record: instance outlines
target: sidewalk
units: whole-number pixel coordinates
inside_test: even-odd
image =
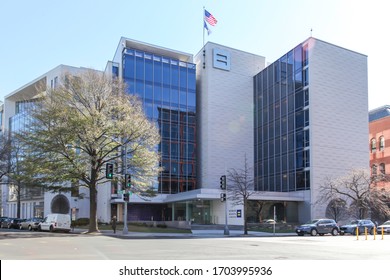
[[[156,233],[134,232],[129,232],[125,234],[120,230],[115,233],[111,230],[101,230],[93,235],[100,235],[121,237],[138,238],[160,238],[164,237],[175,238],[211,238],[234,237],[262,237],[285,236],[295,236],[295,233],[275,233],[275,234],[267,232],[248,231],[248,235],[244,235],[243,230],[229,230],[229,235],[224,235],[224,230],[216,229],[205,229],[201,230],[192,230],[192,233]],[[79,229],[75,228],[72,232],[78,234],[85,234],[87,229]]]

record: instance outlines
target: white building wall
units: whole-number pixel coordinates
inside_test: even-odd
[[[263,57],[230,48],[212,43],[207,43],[205,47],[205,57],[202,50],[194,57],[197,65],[197,76],[198,82],[197,86],[198,146],[198,161],[200,167],[198,171],[198,187],[219,189],[220,178],[229,168],[242,168],[244,164],[244,158],[246,154],[249,166],[253,166],[253,76],[263,69],[265,64],[265,58]],[[224,70],[213,67],[213,52],[217,49],[227,52],[230,56],[230,70]],[[202,67],[205,58],[205,69]]]
[[[64,65],[59,65],[46,73],[7,95],[4,101],[4,110],[3,121],[4,131],[9,131],[9,119],[16,114],[16,103],[19,101],[27,101],[36,98],[41,93],[40,90],[45,90],[45,84],[47,89],[55,85],[55,83],[59,84],[64,75],[68,73],[73,74],[81,73],[81,72],[89,70],[88,68],[81,68]],[[50,209],[52,198],[56,195],[51,193],[46,192],[42,199],[37,199],[31,202],[21,201],[21,218],[29,218],[34,216],[33,211],[27,209],[32,209],[34,205],[38,205],[43,202],[44,204],[44,215],[51,213]],[[16,217],[16,202],[8,202],[9,194],[9,188],[7,184],[0,185],[2,194],[1,199],[2,214],[12,217]],[[69,193],[68,197],[71,207],[78,207],[81,201],[73,205]],[[85,206],[79,206],[82,208],[88,207],[88,214],[89,212],[89,203]]]
[[[230,168],[243,168],[246,155],[248,165],[252,168],[254,163],[253,112],[253,76],[265,68],[265,61],[264,57],[208,42],[204,48],[205,52],[201,51],[196,55],[194,60],[197,65],[197,96],[198,136],[197,140],[198,158],[198,188],[220,189],[220,176],[227,173]],[[225,224],[225,205],[218,200],[212,202],[212,213],[217,224]],[[239,207],[233,207],[228,201],[229,224],[238,225],[243,225],[243,218],[238,218],[233,215]],[[222,65],[222,69],[217,67],[216,52],[226,56],[227,63]]]
[[[318,40],[310,39],[309,70],[310,120],[311,188],[312,218],[325,216],[326,205],[315,207],[314,203],[318,200],[318,189],[326,177],[331,177],[335,178],[347,174],[352,168],[369,168],[369,152],[367,147],[368,139],[368,111],[367,56]]]

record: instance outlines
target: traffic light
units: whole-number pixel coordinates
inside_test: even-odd
[[[131,186],[131,175],[129,174],[125,174],[125,186],[126,188],[130,188]]]
[[[222,202],[226,201],[226,193],[221,193],[220,196],[221,203]]]
[[[225,188],[226,190],[226,175],[222,175],[220,178],[220,188],[224,190]]]
[[[106,178],[109,179],[113,179],[114,173],[114,165],[111,163],[107,163],[106,166]]]
[[[125,192],[123,195],[123,200],[127,202],[129,202],[129,198],[130,196],[128,192]]]

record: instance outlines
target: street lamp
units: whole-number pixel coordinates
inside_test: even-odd
[[[122,181],[122,192],[125,193],[126,191],[126,182],[127,164],[127,144],[125,144],[125,146],[123,143],[111,138],[111,140],[121,145],[122,149],[124,145],[124,148],[125,149],[124,156],[122,153],[122,170],[121,175],[123,180]],[[128,234],[127,215],[128,202],[125,198],[124,201],[124,221],[123,234]],[[124,167],[123,164],[123,159],[124,161]]]
[[[229,235],[228,220],[228,215],[227,198],[228,198],[227,193],[227,180],[226,175],[222,175],[220,178],[220,186],[223,192],[225,193],[221,193],[221,202],[225,202],[225,220],[224,235]]]
[[[128,201],[126,200],[124,200],[124,221],[123,234],[127,234],[128,233],[127,216],[127,211]],[[125,180],[127,169],[127,143],[125,146],[125,167],[126,168],[122,169],[122,173],[124,181],[123,182],[122,189],[126,191],[126,180]]]

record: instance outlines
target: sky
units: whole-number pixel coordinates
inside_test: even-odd
[[[0,0],[0,102],[7,95],[61,64],[104,70],[107,61],[112,59],[120,39],[124,37],[192,54],[198,53],[203,44],[203,6],[218,20],[216,27],[210,27],[212,33],[205,36],[205,40],[249,52],[266,57],[267,62],[273,62],[311,36],[336,45],[367,55],[368,59],[368,89],[370,110],[390,103],[387,81],[390,72],[385,65],[390,65],[390,45],[388,36],[390,24],[389,8],[390,1],[384,0],[293,0],[167,0],[163,1],[153,0],[24,0],[12,1]]]

